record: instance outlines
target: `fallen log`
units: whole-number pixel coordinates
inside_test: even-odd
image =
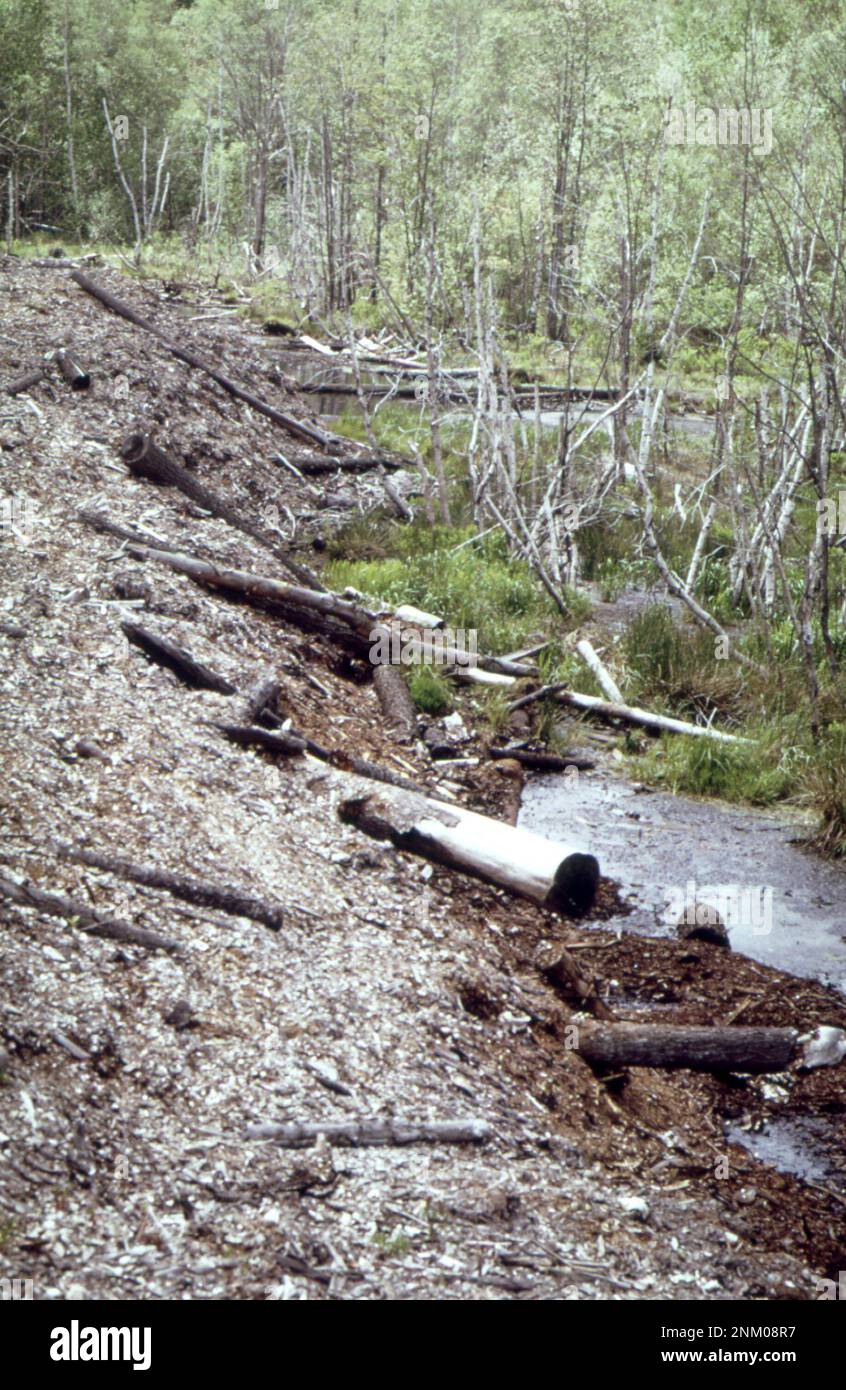
[[[397,469],[403,466],[402,460],[371,456],[333,457],[309,455],[296,458],[296,467],[305,475],[313,476],[337,472],[337,471],[360,472],[376,469],[381,467]],[[274,462],[283,461],[274,455]]]
[[[189,470],[177,463],[144,432],[135,432],[125,437],[120,450],[121,457],[133,474],[165,486],[173,486],[211,513],[250,537],[270,553],[300,582],[319,591],[324,591],[324,586],[311,571],[293,561],[277,540],[256,522],[240,513],[227,501],[200,483]]]
[[[163,890],[184,901],[256,921],[276,931],[283,927],[284,919],[282,908],[227,885],[214,884],[188,876],[174,874],[156,867],[140,864],[115,856],[79,847],[60,845],[57,850],[60,857],[69,861],[93,867],[143,885]]]
[[[557,755],[535,750],[507,746],[505,747],[488,747],[488,755],[493,759],[513,759],[532,770],[554,773],[566,771],[570,769],[591,770],[597,766],[595,760],[587,756],[579,754],[569,755]]]
[[[607,698],[616,703],[623,703],[623,695],[613,678],[605,667],[591,643],[584,638],[576,643],[576,650],[588,666]]]
[[[374,667],[373,672],[374,687],[384,716],[389,727],[396,731],[402,738],[411,739],[415,737],[417,726],[417,713],[406,683],[397,667],[389,664],[379,664]]]
[[[80,520],[94,529],[122,540],[164,551],[180,552],[182,548],[137,527],[133,528],[115,522],[105,514],[92,508],[82,508],[76,513]]]
[[[215,565],[183,553],[157,550],[151,547],[131,546],[129,553],[136,558],[156,561],[190,577],[197,582],[242,595],[249,601],[263,601],[277,606],[287,615],[300,622],[307,614],[312,624],[334,636],[346,636],[360,650],[369,648],[369,635],[377,620],[375,614],[330,592],[294,585]],[[325,619],[338,619],[342,631],[327,626]]]
[[[846,1053],[846,1033],[838,1029],[822,1030],[840,1035],[840,1059],[837,1055],[837,1039],[829,1039],[829,1054],[821,1060],[818,1035],[802,1035],[794,1028],[717,1026],[713,1027],[625,1023],[597,1024],[589,1020],[579,1025],[576,1051],[592,1066],[613,1070],[626,1067],[678,1068],[711,1072],[729,1071],[760,1074],[784,1072],[794,1064],[801,1067],[836,1064]]]
[[[275,676],[268,675],[261,679],[249,693],[246,699],[244,719],[246,724],[267,723],[272,727],[279,724],[281,720],[275,710],[282,691],[282,686]]]
[[[556,683],[543,687],[509,704],[509,711],[513,712],[547,696],[553,696],[561,703],[599,716],[604,719],[617,720],[663,732],[669,732],[700,737],[709,737],[719,741],[736,744],[752,744],[752,740],[704,726],[653,713],[636,707],[605,701],[599,698],[573,691],[564,683]]]
[[[296,437],[325,448],[349,448],[350,441],[307,424],[275,408],[246,390],[193,353],[174,343],[163,331],[104,289],[98,286],[79,270],[73,270],[70,277],[86,292],[114,313],[155,336],[169,352],[187,365],[206,374],[231,395],[278,424]]]
[[[179,943],[162,937],[155,933],[118,920],[105,918],[79,902],[61,896],[49,894],[29,884],[20,884],[0,874],[0,895],[20,905],[33,908],[43,914],[64,918],[69,925],[83,931],[86,935],[110,939],[126,944],[142,946],[148,949],[179,950]]]
[[[9,383],[3,389],[5,394],[12,396],[26,392],[38,384],[48,376],[48,368],[40,367]]]
[[[306,1147],[323,1137],[333,1146],[401,1146],[419,1143],[453,1144],[486,1142],[492,1135],[492,1128],[486,1121],[472,1119],[440,1121],[403,1121],[391,1118],[376,1117],[357,1120],[269,1124],[254,1124],[247,1126],[243,1137],[252,1140],[271,1140],[290,1148]]]
[[[59,348],[53,354],[53,359],[56,363],[62,375],[72,389],[77,391],[89,389],[91,377],[70,354],[65,348]]]
[[[587,912],[594,902],[599,879],[599,865],[595,857],[492,818],[418,795],[375,792],[346,799],[339,808],[340,819],[377,839],[391,841],[396,847],[459,870],[512,891],[554,911],[570,914]]]
[[[587,1009],[598,1019],[607,1021],[614,1020],[614,1014],[600,997],[596,980],[582,972],[569,952],[557,942],[547,941],[540,944],[535,955],[535,964],[544,976],[558,987],[567,1002],[579,1010]]]
[[[226,695],[236,694],[236,688],[227,680],[196,660],[182,647],[154,634],[137,624],[127,621],[122,624],[122,629],[130,643],[142,650],[152,661],[173,671],[182,682],[194,689],[207,689]]]
[[[286,757],[309,755],[341,771],[351,773],[414,793],[420,793],[420,787],[401,775],[344,750],[329,750],[293,730],[271,732],[261,727],[219,723],[215,726],[232,742],[246,748],[258,748],[272,755]]]

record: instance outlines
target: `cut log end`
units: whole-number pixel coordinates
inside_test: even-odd
[[[599,883],[600,873],[598,860],[591,854],[577,852],[570,855],[562,861],[555,873],[553,882],[544,905],[554,911],[578,915],[583,915],[591,909],[595,901]]]

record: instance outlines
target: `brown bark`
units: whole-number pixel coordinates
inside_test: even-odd
[[[399,669],[395,666],[387,664],[375,665],[373,672],[374,687],[383,713],[389,726],[405,739],[413,739],[416,733],[417,721],[417,713],[409,692],[408,687]]]
[[[745,1073],[776,1073],[785,1071],[795,1061],[802,1057],[799,1034],[792,1028],[760,1027],[709,1027],[622,1023],[600,1025],[589,1023],[580,1028],[577,1052],[593,1066],[613,1069],[636,1066],[686,1069],[698,1071],[737,1071]]]
[[[143,885],[161,889],[180,899],[199,906],[220,910],[226,913],[255,920],[274,930],[280,930],[285,923],[282,908],[227,885],[214,884],[185,875],[177,875],[153,866],[139,864],[108,854],[83,848],[60,846],[58,850],[60,857],[73,862],[93,867]]]
[[[171,642],[150,632],[139,625],[127,621],[122,624],[122,628],[129,641],[143,651],[155,663],[173,671],[179,679],[191,688],[212,690],[225,695],[236,694],[236,688],[224,678],[194,659],[186,650]]]
[[[141,946],[148,949],[179,950],[179,943],[162,937],[155,933],[120,921],[103,917],[77,901],[56,895],[49,894],[29,884],[20,885],[0,874],[0,895],[20,905],[33,908],[43,914],[65,918],[72,925],[88,935],[115,940],[122,943]]]
[[[176,462],[144,433],[136,432],[126,436],[121,446],[121,457],[134,475],[167,486],[173,486],[211,513],[252,538],[277,559],[301,582],[321,591],[324,587],[312,572],[294,562],[276,540],[259,525],[239,512],[227,501],[201,484],[189,471]]]

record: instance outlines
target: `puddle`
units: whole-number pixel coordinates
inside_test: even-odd
[[[781,1172],[792,1174],[807,1182],[824,1184],[844,1177],[831,1157],[830,1150],[838,1141],[830,1123],[824,1119],[805,1117],[785,1117],[769,1120],[762,1131],[746,1130],[735,1124],[727,1125],[725,1131],[728,1140],[741,1146],[758,1159]]]
[[[637,906],[631,915],[614,919],[602,926],[663,936],[674,935],[674,925],[695,897],[714,904],[726,922],[733,950],[800,977],[817,979],[846,993],[846,872],[790,843],[800,833],[796,825],[768,813],[661,792],[637,793],[628,783],[606,772],[535,776],[526,783],[518,824],[598,856],[603,873],[619,882],[624,895]]]

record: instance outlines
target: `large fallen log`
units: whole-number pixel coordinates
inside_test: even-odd
[[[224,678],[193,658],[185,649],[151,632],[137,624],[127,621],[122,624],[122,628],[130,643],[141,649],[152,661],[173,671],[179,679],[192,688],[212,690],[225,695],[236,694],[236,687]]]
[[[133,474],[165,486],[173,486],[211,513],[250,537],[275,557],[299,582],[322,592],[324,587],[311,570],[292,560],[278,540],[256,522],[235,509],[229,502],[200,483],[191,472],[175,461],[144,432],[134,432],[126,437],[121,446],[121,457]]]
[[[275,608],[304,628],[321,632],[350,646],[362,656],[370,650],[370,634],[377,621],[376,615],[331,593],[291,584],[215,565],[183,553],[164,551],[145,546],[131,545],[128,552],[133,558],[156,561],[188,576],[199,583],[239,595],[261,607]]]
[[[20,884],[0,874],[0,895],[20,905],[33,908],[43,914],[63,918],[72,926],[91,936],[111,939],[122,943],[141,946],[148,949],[179,950],[179,943],[162,937],[157,934],[121,921],[104,917],[79,902],[61,896],[49,894],[29,884]]]
[[[182,900],[203,907],[219,910],[229,914],[254,920],[276,931],[282,928],[284,919],[281,907],[245,893],[229,885],[215,884],[186,875],[177,875],[154,866],[144,865],[115,856],[81,847],[61,845],[56,849],[59,856],[69,861],[93,867],[149,887],[161,889]]]
[[[459,870],[512,891],[554,911],[577,915],[589,910],[595,899],[599,878],[599,866],[596,857],[492,818],[418,795],[376,792],[343,800],[339,809],[341,819],[379,840],[391,841],[396,847]]]
[[[669,732],[712,739],[733,744],[751,744],[752,740],[701,725],[657,714],[635,707],[607,701],[571,690],[565,683],[555,683],[543,687],[509,704],[509,711],[513,712],[543,698],[553,697],[563,704],[597,715],[603,719],[620,721],[662,732]]]
[[[439,1121],[403,1121],[391,1118],[376,1117],[357,1120],[248,1125],[244,1138],[255,1140],[272,1140],[285,1147],[297,1148],[309,1146],[323,1136],[330,1144],[342,1146],[401,1146],[419,1143],[454,1144],[486,1142],[494,1132],[486,1121],[472,1119]]]
[[[169,352],[187,365],[206,374],[232,396],[268,418],[296,437],[324,448],[350,449],[350,441],[311,425],[273,407],[242,387],[193,353],[177,345],[159,328],[77,270],[72,270],[71,277],[83,290],[116,314],[156,337]]]
[[[588,1020],[578,1026],[577,1052],[591,1065],[603,1069],[634,1067],[679,1068],[706,1072],[780,1073],[795,1065],[806,1068],[822,1065],[836,1065],[846,1054],[846,1033],[839,1029],[826,1028],[809,1035],[802,1035],[794,1028],[726,1026],[714,1027],[624,1023],[598,1023]],[[819,1033],[840,1036],[820,1038]]]

